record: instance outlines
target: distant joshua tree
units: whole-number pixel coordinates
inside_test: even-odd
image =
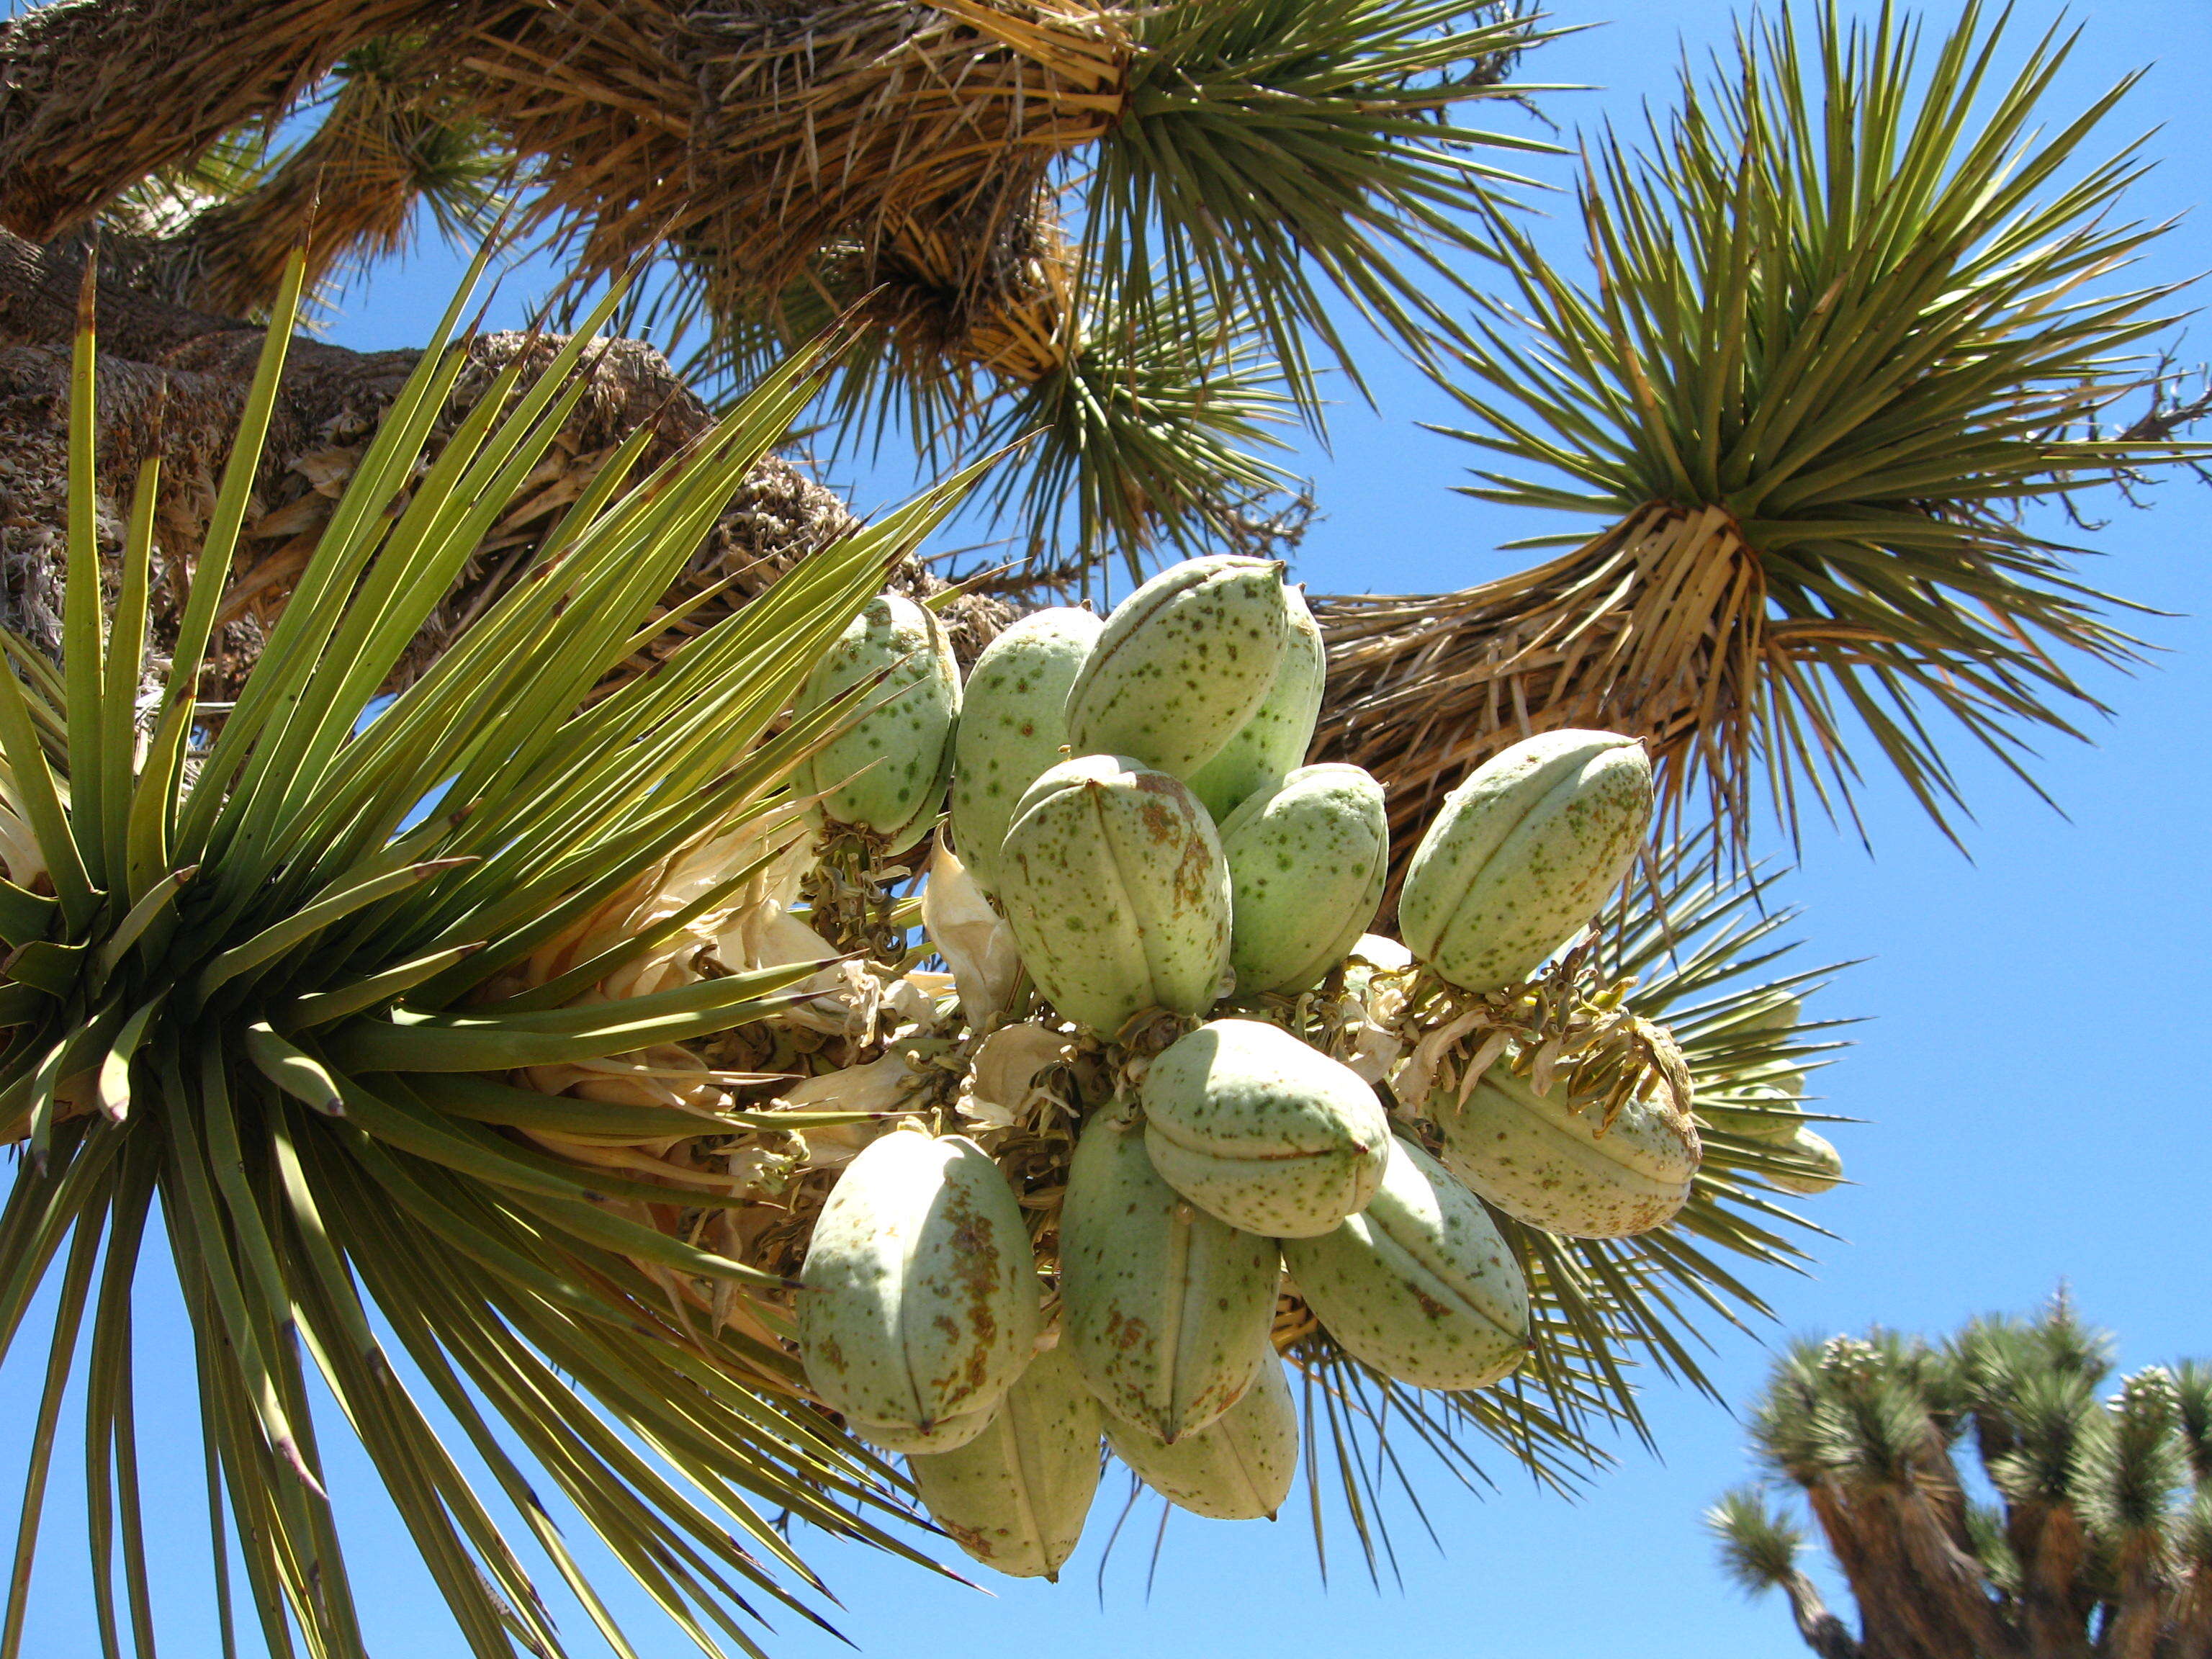
[[[1978,1319],[1940,1344],[1885,1331],[1797,1345],[1779,1363],[1751,1415],[1751,1443],[1766,1479],[1729,1493],[1708,1514],[1727,1572],[1753,1593],[1782,1589],[1806,1644],[1826,1659],[2201,1659],[2212,1653],[2212,1368],[2197,1361],[2140,1369],[2100,1395],[2112,1371],[2110,1334],[2083,1326],[2063,1291],[2039,1317]],[[1770,1497],[1784,1484],[1800,1491],[1859,1607],[1859,1632],[1827,1607],[1800,1563],[1807,1534]],[[1956,1454],[1968,1443],[1997,1500],[1984,1504],[1971,1493]]]

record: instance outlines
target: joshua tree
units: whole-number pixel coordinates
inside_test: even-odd
[[[2197,1362],[2144,1368],[2112,1382],[2109,1335],[2084,1327],[2063,1294],[2036,1318],[1979,1318],[1939,1343],[1885,1331],[1797,1345],[1779,1362],[1750,1416],[1750,1443],[1766,1479],[1728,1494],[1709,1514],[1726,1571],[1751,1592],[1784,1591],[1805,1642],[1825,1659],[2197,1659],[2212,1651],[2212,1370]],[[1858,1606],[1859,1633],[1827,1607],[1801,1564],[1807,1534],[1772,1498],[1777,1488],[1800,1493]],[[1982,1503],[1961,1465],[1969,1449],[1996,1501]]]
[[[1604,134],[1579,192],[1593,278],[1561,266],[1504,216],[1492,219],[1510,297],[1486,301],[1473,344],[1452,344],[1442,380],[1468,410],[1463,437],[1482,452],[1468,495],[1610,522],[1527,543],[1570,547],[1547,564],[1453,595],[1334,599],[1322,607],[1335,667],[1329,754],[1390,769],[1404,810],[1528,727],[1595,725],[1646,735],[1674,792],[1741,833],[1759,789],[1786,823],[1802,797],[1841,811],[1862,770],[1844,734],[1855,723],[1940,824],[1958,800],[1946,749],[1978,743],[2019,772],[2033,739],[2099,708],[2074,677],[2081,661],[2130,662],[2136,643],[2116,625],[2116,603],[2073,576],[2058,506],[2133,466],[2188,455],[2166,441],[2192,411],[2154,392],[2149,411],[2115,430],[2109,411],[2122,386],[2158,374],[2125,353],[2156,333],[2170,284],[2099,289],[2090,273],[2124,264],[2159,233],[2126,220],[2124,189],[2146,165],[2135,142],[2102,151],[2098,130],[2130,89],[2124,80],[2072,119],[2039,108],[2073,40],[2055,32],[1998,72],[2001,28],[1971,3],[1936,41],[1886,7],[1865,22],[1826,12],[1809,41],[1788,20],[1751,21],[1709,74],[1684,70],[1677,108],[1653,115],[1640,143]]]
[[[1369,763],[1407,815],[1519,730],[1596,721],[1646,736],[1678,805],[1700,781],[1740,834],[1758,761],[1789,793],[1841,754],[1830,705],[1856,709],[1934,810],[1948,791],[1924,705],[2002,750],[2079,700],[2064,653],[2126,654],[2103,605],[2004,505],[2182,456],[2160,416],[2108,441],[2085,426],[2157,375],[2129,356],[2158,329],[2164,288],[2112,292],[2100,274],[2148,236],[2112,225],[2127,157],[2055,185],[2110,104],[2033,137],[2059,41],[1998,76],[1996,33],[1971,10],[1925,63],[1899,22],[1747,32],[1736,62],[1657,123],[1645,158],[1606,146],[1581,203],[1607,281],[1587,292],[1523,241],[1458,105],[1500,95],[1526,20],[1437,0],[1182,0],[1163,6],[991,0],[732,5],[75,0],[0,30],[0,421],[14,421],[0,520],[15,634],[0,687],[9,957],[0,1127],[27,1149],[0,1231],[0,1329],[56,1274],[60,1312],[33,1485],[41,1486],[82,1327],[103,1628],[149,1627],[131,1421],[131,1298],[142,1223],[159,1213],[199,1334],[211,1463],[271,1646],[361,1647],[312,1434],[311,1365],[339,1395],[479,1654],[559,1650],[527,1570],[416,1401],[434,1394],[595,1620],[605,1612],[538,1499],[533,1462],[693,1634],[745,1643],[744,1595],[804,1596],[777,1509],[902,1550],[884,1465],[807,1401],[778,1323],[798,1226],[782,1200],[794,1125],[833,1136],[869,1112],[757,1113],[790,1072],[874,1066],[877,1026],[770,1040],[799,960],[705,962],[685,930],[718,905],[781,926],[763,873],[788,768],[827,727],[779,724],[812,658],[885,579],[922,587],[905,554],[976,474],[866,532],[766,454],[810,399],[863,441],[895,413],[944,454],[1042,429],[1030,456],[981,487],[1025,518],[1036,555],[1013,580],[1045,591],[1224,529],[1274,477],[1253,447],[1267,420],[1310,411],[1347,302],[1468,394],[1470,434],[1519,459],[1496,491],[1613,521],[1574,554],[1451,603],[1329,605],[1335,699],[1322,748]],[[1354,1513],[1371,1514],[1375,1422],[1407,1424],[1455,1464],[1483,1437],[1561,1481],[1635,1408],[1631,1362],[1698,1381],[1688,1310],[1765,1311],[1726,1258],[1793,1255],[1783,1193],[1820,1185],[1790,1093],[1811,1053],[1750,893],[1665,859],[1595,951],[1680,1038],[1711,1129],[1682,1227],[1622,1242],[1515,1233],[1540,1309],[1522,1382],[1422,1401],[1376,1381],[1288,1308],[1278,1340],[1316,1382]],[[658,307],[708,325],[696,388],[641,348],[518,336],[368,358],[287,337],[309,270],[288,251],[313,218],[316,275],[388,243],[422,192],[469,223],[506,173],[522,225],[567,236],[582,276],[659,258]],[[1472,327],[1448,255],[1503,252],[1522,293]],[[281,155],[252,131],[322,88],[323,127]],[[419,1396],[397,1385],[369,1309],[412,1347]],[[764,366],[839,313],[845,347]],[[34,1491],[8,1616],[17,1631],[37,1525]],[[632,1000],[599,987],[650,970],[677,981]],[[410,817],[452,780],[452,811]]]

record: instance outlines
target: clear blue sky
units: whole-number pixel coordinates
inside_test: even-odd
[[[1784,896],[1802,908],[1807,961],[1867,957],[1814,1004],[1816,1013],[1868,1020],[1827,1079],[1831,1109],[1869,1121],[1835,1133],[1856,1184],[1816,1202],[1812,1213],[1841,1234],[1808,1278],[1760,1280],[1783,1319],[1765,1338],[1887,1324],[1938,1331],[1984,1310],[2026,1310],[2067,1279],[2087,1316],[2119,1331],[2127,1364],[2212,1351],[2212,1304],[2200,1234],[2212,1170],[2206,1131],[2209,759],[2212,709],[2212,490],[2174,482],[2142,514],[2114,502],[2092,580],[2166,611],[2141,628],[2165,653],[2147,672],[2093,680],[2117,713],[2088,744],[2053,748],[2040,774],[2069,816],[2055,814],[1993,768],[1961,757],[1978,818],[1962,860],[1883,778],[1864,797],[1875,854],[1815,825]],[[1751,1659],[1804,1652],[1778,1603],[1747,1604],[1716,1573],[1698,1513],[1745,1469],[1736,1427],[1723,1407],[1662,1383],[1646,1400],[1663,1456],[1622,1443],[1620,1463],[1578,1504],[1540,1495],[1501,1467],[1499,1491],[1478,1499],[1434,1470],[1421,1492],[1437,1543],[1402,1505],[1395,1516],[1400,1579],[1370,1588],[1347,1534],[1334,1540],[1331,1583],[1320,1584],[1297,1493],[1279,1524],[1171,1521],[1148,1594],[1151,1510],[1139,1510],[1097,1589],[1093,1584],[1116,1504],[1103,1490],[1090,1536],[1058,1587],[1000,1581],[984,1595],[854,1548],[811,1551],[846,1604],[842,1628],[877,1659],[1089,1659],[1107,1655],[1325,1656]],[[1412,375],[1382,373],[1380,416],[1345,410],[1332,455],[1305,455],[1323,511],[1297,572],[1317,591],[1456,587],[1512,568],[1494,546],[1534,526],[1452,494],[1470,453],[1413,424],[1450,411]],[[2149,148],[2166,161],[2135,198],[2138,217],[2197,213],[2151,254],[2148,275],[2173,278],[2212,265],[2212,230],[2203,216],[2212,9],[2200,0],[2110,0],[2078,13],[2087,33],[2051,107],[2066,112],[2136,65],[2154,70],[2114,129],[2164,126]],[[1614,7],[1612,20],[1533,57],[1527,76],[1602,88],[1547,101],[1562,124],[1632,117],[1639,99],[1667,96],[1678,43],[1725,40],[1727,7],[1679,4]],[[157,1484],[155,1515],[176,1514],[179,1551],[159,1574],[187,1638],[204,1602],[189,1358],[172,1304],[157,1296],[146,1307],[149,1444],[173,1465]],[[465,1651],[361,1465],[339,1462],[334,1484],[356,1520],[347,1536],[379,1651],[438,1659]],[[81,1583],[68,1426],[27,1653],[74,1656],[96,1650]],[[447,295],[454,262],[433,250],[373,276],[331,337],[362,346],[416,343]],[[1748,1336],[1723,1335],[1711,1369],[1734,1400],[1762,1376],[1767,1351]],[[29,1341],[0,1374],[0,1415],[27,1424],[45,1354]],[[653,1659],[692,1650],[631,1596],[634,1632]],[[890,472],[842,475],[865,510],[896,496],[906,480]],[[771,1651],[809,1659],[842,1650],[788,1620]],[[212,1655],[210,1625],[164,1652]],[[2183,355],[2212,356],[2212,329],[2200,328]],[[589,1652],[582,1620],[562,1626]]]

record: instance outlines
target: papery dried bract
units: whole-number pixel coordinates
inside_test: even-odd
[[[1062,1032],[1031,1023],[1002,1026],[987,1035],[977,1046],[964,1080],[958,1107],[961,1115],[985,1127],[1006,1127],[1029,1120],[1039,1107],[1053,1101],[1041,1081],[1043,1075],[1066,1058],[1069,1045]]]
[[[1023,966],[1011,926],[992,908],[961,859],[941,841],[933,852],[922,896],[922,921],[930,942],[951,969],[963,1014],[972,1030],[988,1031],[1008,1012]]]
[[[769,882],[777,866],[805,858],[805,828],[793,811],[769,812],[734,830],[708,838],[647,869],[534,951],[492,988],[495,996],[537,988],[665,922],[750,865],[775,855],[768,869],[660,944],[637,954],[569,999],[566,1006],[580,1007],[672,989],[699,980],[702,954],[741,969],[830,957],[831,947],[793,921],[805,939],[781,941],[799,954],[782,956],[776,963],[723,959],[727,938],[772,924],[780,909]],[[694,1113],[719,1109],[725,1099],[705,1063],[686,1048],[662,1045],[597,1061],[528,1067],[515,1074],[518,1083],[539,1091],[629,1105],[662,1106]],[[670,1134],[696,1133],[676,1119]]]

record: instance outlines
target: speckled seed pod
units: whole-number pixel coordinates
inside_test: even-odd
[[[1294,769],[1279,787],[1249,798],[1219,828],[1233,888],[1231,961],[1239,995],[1309,989],[1344,957],[1372,921],[1379,906],[1388,872],[1389,830],[1382,789],[1369,774],[1354,765],[1327,764]]]
[[[1103,620],[1086,610],[1057,606],[1021,618],[993,640],[978,658],[965,684],[957,739],[950,812],[953,840],[972,878],[987,894],[997,893],[999,851],[1019,801],[1036,779],[1060,759],[1067,739],[1065,711],[1067,692],[1104,626]]]
[[[1323,1234],[1367,1204],[1382,1180],[1390,1139],[1387,1119],[1372,1088],[1352,1071],[1276,1026],[1250,1019],[1218,1019],[1182,1037],[1152,1061],[1141,1086],[1146,1150],[1161,1178],[1206,1212],[1245,1231],[1280,1238]]]
[[[1421,1148],[1395,1136],[1381,1188],[1365,1209],[1323,1237],[1285,1241],[1285,1259],[1296,1286],[1333,1338],[1349,1352],[1396,1381],[1423,1388],[1464,1389],[1485,1387],[1516,1369],[1527,1354],[1529,1304],[1523,1275],[1509,1245],[1480,1202]]]
[[[979,1435],[1031,1355],[1039,1328],[1040,1289],[1028,1232],[1015,1194],[991,1158],[969,1139],[899,1129],[871,1143],[847,1166],[815,1223],[797,1300],[798,1334],[809,1383],[823,1401],[847,1416],[856,1432],[890,1449],[910,1453],[950,1450]]]
[[[1147,581],[1115,609],[1069,693],[1066,708],[1069,742],[1073,754],[1118,754],[1186,779],[1220,751],[1261,706],[1274,684],[1289,629],[1280,562],[1216,555],[1177,564]]]
[[[1832,1189],[1842,1181],[1844,1169],[1838,1151],[1826,1139],[1806,1127],[1799,1127],[1790,1139],[1779,1144],[1778,1149],[1796,1161],[1796,1165],[1786,1171],[1772,1170],[1762,1171],[1773,1184],[1787,1191],[1802,1195],[1816,1195]]]
[[[910,1456],[909,1470],[929,1516],[974,1559],[1011,1577],[1053,1578],[1077,1547],[1099,1479],[1103,1414],[1065,1354],[1055,1348],[1037,1355],[1009,1392],[994,1418],[976,1438],[954,1451]]]
[[[1103,1036],[1115,1036],[1133,1015],[1156,1007],[1194,1015],[1211,1006],[1227,982],[1231,910],[1228,871],[1214,827],[1196,801],[1177,780],[1121,756],[1085,756],[1048,769],[1025,795],[1001,847],[1000,896],[1025,964],[1036,985],[1061,1014]]]
[[[1060,1288],[1064,1322],[1062,1344],[1086,1385],[1110,1412],[1164,1442],[1175,1442],[1213,1421],[1244,1392],[1273,1315],[1280,1265],[1273,1241],[1237,1231],[1195,1208],[1155,1174],[1130,1113],[1120,1109],[1101,1113],[1085,1128],[1070,1169],[1060,1220]]]
[[[1410,861],[1398,905],[1401,937],[1415,955],[1448,981],[1467,990],[1485,994],[1522,980],[1582,928],[1625,875],[1648,828],[1653,805],[1652,772],[1638,741],[1607,732],[1565,730],[1526,739],[1492,758],[1450,793]]]
[[[1527,1080],[1493,1066],[1460,1107],[1447,1089],[1431,1097],[1429,1112],[1442,1134],[1443,1166],[1481,1197],[1518,1220],[1555,1233],[1580,1237],[1620,1237],[1650,1231],[1670,1219],[1686,1200],[1702,1154],[1694,1125],[1668,1107],[1644,1101],[1630,1102],[1605,1126],[1599,1112],[1571,1110],[1563,1082],[1540,1097]]]
[[[1255,1381],[1238,1403],[1207,1429],[1169,1446],[1135,1427],[1108,1419],[1107,1439],[1113,1450],[1145,1483],[1176,1506],[1208,1518],[1230,1520],[1273,1518],[1289,1493],[1298,1461],[1298,1429],[1296,1408],[1285,1367],[1270,1347],[1257,1357]]]
[[[871,601],[809,675],[794,705],[801,714],[818,709],[840,694],[879,673],[882,682],[854,694],[868,712],[796,769],[794,785],[806,793],[828,792],[817,811],[828,823],[867,830],[884,838],[890,853],[906,849],[927,834],[943,806],[961,700],[959,674],[948,637],[934,615],[902,595],[885,593]]]
[[[1247,799],[1267,790],[1302,764],[1312,743],[1326,682],[1326,655],[1323,638],[1299,588],[1285,589],[1288,628],[1285,648],[1273,685],[1257,710],[1215,757],[1190,776],[1190,787],[1218,824]]]

